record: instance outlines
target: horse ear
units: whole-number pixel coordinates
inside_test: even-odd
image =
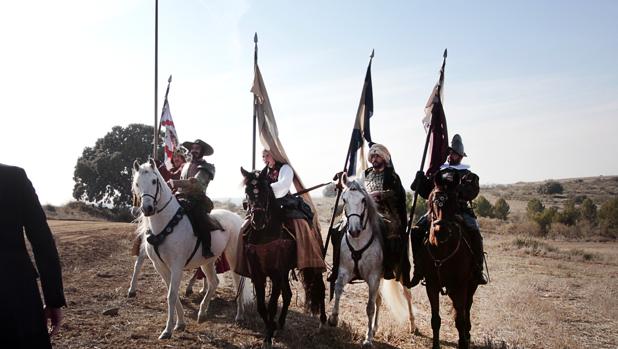
[[[265,180],[267,177],[267,171],[265,170],[261,170],[263,171],[259,171],[259,174],[258,179],[261,180]]]
[[[153,169],[157,168],[156,164],[154,160],[155,159],[149,158],[149,163],[150,165]]]
[[[242,174],[245,178],[249,176],[250,174],[250,172],[246,171],[241,165],[240,169]]]
[[[349,187],[351,183],[351,181],[348,176],[346,172],[343,172],[342,177],[342,183],[347,187]]]
[[[140,164],[139,163],[136,159],[133,164],[133,168],[135,172],[139,171]]]

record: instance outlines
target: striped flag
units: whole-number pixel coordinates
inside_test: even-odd
[[[164,161],[168,169],[173,168],[172,159],[174,152],[178,149],[179,143],[178,138],[172,118],[168,102],[166,98],[164,103],[162,116],[160,122],[160,128],[165,127],[164,144]]]
[[[443,104],[443,91],[444,79],[445,63],[447,55],[446,49],[443,56],[443,63],[440,70],[440,77],[429,98],[425,107],[425,116],[422,121],[426,132],[430,132],[429,148],[430,160],[429,165],[425,173],[427,177],[431,177],[439,170],[441,165],[446,161],[448,154],[448,137],[447,126]]]
[[[364,82],[361,96],[348,152],[348,166],[346,170],[348,176],[355,176],[358,172],[362,172],[367,168],[367,164],[364,147],[365,141],[369,144],[372,143],[370,129],[370,119],[373,114],[373,97],[371,73],[371,64],[374,53],[372,50],[371,58],[367,70]]]

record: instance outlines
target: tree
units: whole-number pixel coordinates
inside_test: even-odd
[[[606,235],[618,236],[618,197],[604,202],[599,210],[599,219],[601,227],[601,231]]]
[[[414,216],[416,221],[418,219],[425,214],[426,214],[428,209],[426,200],[419,195],[417,199]],[[413,199],[413,193],[411,192],[406,192],[406,212],[410,213],[409,212],[411,208]]]
[[[567,200],[564,205],[563,210],[555,215],[555,221],[566,225],[571,226],[575,225],[580,215],[579,210],[575,206],[575,202],[572,200]]]
[[[598,218],[597,207],[591,199],[587,198],[582,201],[580,208],[581,212],[581,217],[586,220],[593,224],[596,224]]]
[[[494,217],[502,220],[506,220],[508,218],[509,210],[510,212],[510,207],[507,202],[503,198],[499,198],[494,205],[493,210],[493,215]]]
[[[533,198],[535,199],[530,200],[527,205],[527,216],[532,219],[536,214],[541,213],[543,212],[545,208],[541,201],[539,199]]]
[[[493,215],[493,208],[491,204],[484,196],[480,195],[474,200],[474,204],[476,212],[479,216],[484,217],[492,217]]]
[[[77,200],[102,205],[110,205],[114,207],[127,206],[131,204],[131,181],[133,160],[145,163],[152,151],[152,143],[153,127],[141,124],[131,124],[126,127],[116,126],[102,138],[98,139],[93,147],[86,147],[76,164],[73,178],[75,182],[72,196]],[[162,158],[162,149],[160,145],[158,153]]]
[[[562,194],[564,190],[563,186],[558,182],[553,180],[549,180],[542,184],[537,188],[537,192],[541,194],[550,194],[548,195],[557,194]]]

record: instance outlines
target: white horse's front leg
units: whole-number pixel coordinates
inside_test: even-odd
[[[345,269],[340,267],[339,274],[335,283],[335,302],[332,311],[331,315],[328,320],[328,325],[335,327],[338,325],[338,320],[340,300],[342,294],[344,290],[345,285],[347,285],[351,279],[350,273]]]
[[[366,338],[363,343],[363,347],[372,347],[372,343],[374,334],[374,318],[376,311],[376,299],[378,295],[379,289],[379,277],[373,277],[367,281],[369,288],[369,293],[366,311],[368,321],[368,325],[366,334]]]
[[[128,291],[128,297],[131,298],[136,296],[137,282],[138,276],[140,272],[146,256],[145,250],[141,247],[135,263],[133,272],[130,284],[130,287]]]
[[[374,319],[373,328],[373,337],[377,333],[379,325],[378,326],[380,310],[382,302],[382,297],[379,291],[379,285],[376,297],[375,315]]]
[[[168,317],[165,329],[160,335],[159,339],[167,339],[172,337],[172,327],[174,326],[175,314],[177,312],[179,329],[181,329],[185,326],[184,319],[183,309],[178,297],[181,278],[182,278],[182,266],[179,268],[175,266],[171,272],[171,276],[168,285],[168,295],[167,299],[168,303]]]
[[[240,321],[244,320],[244,312],[245,308],[244,307],[244,287],[247,287],[246,283],[248,283],[246,279],[240,275],[232,271],[232,274],[234,289],[236,293],[236,300],[237,310],[235,318],[235,321]]]
[[[417,329],[415,323],[415,317],[413,311],[413,307],[411,290],[405,287],[403,287],[403,292],[407,302],[409,314],[410,328],[410,333],[416,333]]]
[[[206,319],[206,315],[210,300],[214,297],[217,286],[218,288],[219,281],[215,269],[214,263],[211,263],[202,268],[205,273],[205,280],[208,284],[208,288],[202,301],[200,305],[200,309],[198,313],[198,323],[204,322]]]

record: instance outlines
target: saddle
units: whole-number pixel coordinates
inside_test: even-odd
[[[281,198],[277,199],[277,203],[280,205],[283,219],[305,219],[309,222],[312,222],[314,214],[313,213],[310,206],[299,196],[295,196],[288,193],[287,195]]]
[[[205,253],[210,250],[210,245],[211,238],[210,233],[215,230],[224,230],[218,221],[211,217],[209,207],[208,202],[213,203],[206,197],[209,200],[204,202],[199,202],[182,197],[177,198],[185,211],[193,228],[194,235],[198,238],[203,247],[202,251]]]

